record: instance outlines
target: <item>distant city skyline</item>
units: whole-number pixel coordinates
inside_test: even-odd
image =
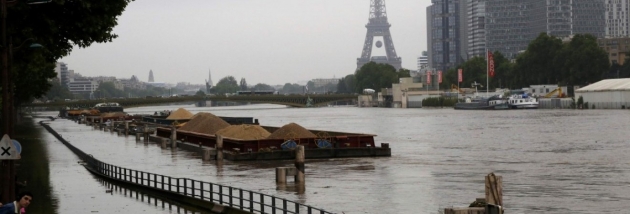
[[[247,0],[239,1],[215,1],[193,0],[182,2],[159,0],[138,0],[130,3],[119,19],[114,31],[119,36],[110,43],[96,44],[84,49],[75,48],[70,55],[59,60],[67,64],[68,68],[87,76],[114,76],[118,78],[130,78],[133,74],[146,82],[150,70],[154,72],[155,82],[204,84],[210,68],[215,85],[221,78],[230,75],[237,79],[245,78],[249,84],[263,83],[273,85],[300,82],[318,78],[342,77],[355,72],[356,58],[360,57],[365,37],[370,5],[370,1],[358,0],[316,0],[295,2],[290,0],[262,1]],[[425,9],[431,1],[399,0],[387,2],[388,21],[392,25],[390,29],[404,68],[415,70],[417,66],[416,60],[426,48],[426,18]],[[381,48],[372,54],[384,57],[385,51]]]

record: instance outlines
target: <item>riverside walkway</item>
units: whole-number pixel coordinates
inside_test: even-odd
[[[328,214],[329,212],[303,204],[269,195],[224,185],[184,178],[178,178],[130,169],[113,165],[100,161],[91,155],[85,153],[68,142],[49,126],[41,120],[40,124],[78,156],[83,162],[84,167],[92,173],[100,177],[125,186],[132,187],[139,191],[143,191],[155,196],[172,200],[202,209],[205,209],[214,213],[232,213],[236,214],[245,213],[315,213]]]

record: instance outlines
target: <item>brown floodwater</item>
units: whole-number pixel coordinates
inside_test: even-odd
[[[337,213],[437,213],[447,207],[464,207],[484,194],[484,176],[491,172],[503,176],[504,202],[506,210],[511,213],[623,213],[630,209],[630,135],[627,130],[630,125],[630,110],[521,110],[499,111],[457,111],[450,109],[402,109],[335,107],[313,108],[289,108],[273,105],[253,105],[233,107],[204,107],[182,106],[193,112],[210,112],[219,116],[249,116],[257,118],[262,125],[279,126],[294,122],[311,129],[377,134],[376,143],[390,143],[392,157],[306,160],[306,186],[298,189],[291,182],[286,186],[276,186],[274,167],[294,165],[292,161],[244,162],[224,161],[222,165],[212,161],[202,161],[198,154],[180,150],[162,149],[156,144],[137,143],[134,137],[125,138],[66,120],[55,120],[49,124],[66,139],[82,150],[105,162],[123,167],[171,176],[189,178],[252,190],[296,201]],[[109,187],[77,164],[77,158],[51,135],[42,134],[48,148],[51,190],[59,213],[121,212],[144,213],[177,213],[177,210],[165,208],[120,193],[104,194]],[[125,110],[130,113],[150,113],[163,110],[175,110],[178,106],[154,106]],[[57,112],[44,112],[44,116]]]

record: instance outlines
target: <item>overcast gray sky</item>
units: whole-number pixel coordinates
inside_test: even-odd
[[[126,78],[136,75],[141,81],[148,81],[149,70],[153,70],[156,82],[189,82],[193,84],[203,84],[208,77],[208,70],[212,70],[212,79],[215,84],[223,77],[231,75],[238,79],[245,78],[249,84],[264,83],[273,85],[309,80],[315,78],[338,78],[353,73],[356,68],[356,58],[360,56],[366,32],[370,0],[137,0],[130,3],[119,19],[119,24],[113,31],[120,36],[111,43],[96,44],[84,49],[75,48],[70,55],[60,60],[68,64],[69,69],[87,76],[105,75]],[[426,48],[426,7],[430,5],[430,0],[386,0],[390,29],[396,50],[406,69],[416,69],[416,59]],[[374,55],[385,55],[382,48],[374,51]]]

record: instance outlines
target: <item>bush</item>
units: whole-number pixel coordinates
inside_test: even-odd
[[[433,97],[431,97],[424,99],[422,102],[422,106],[425,107],[452,107],[457,103],[457,99],[455,98],[434,97]]]

